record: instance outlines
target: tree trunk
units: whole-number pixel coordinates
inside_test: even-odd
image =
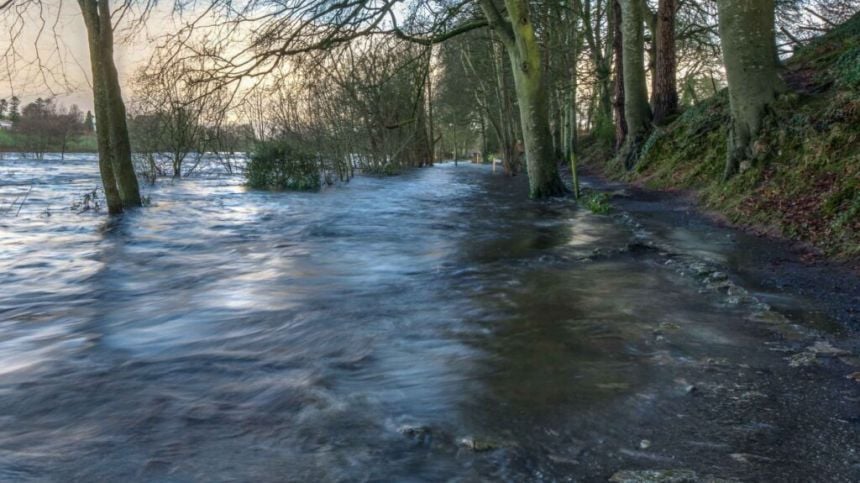
[[[575,153],[577,149],[578,137],[578,128],[577,103],[577,82],[576,75],[574,74],[571,81],[571,92],[568,101],[568,124],[569,128],[567,140],[568,145],[567,149],[569,154]]]
[[[494,58],[494,69],[496,77],[501,126],[503,150],[503,165],[506,176],[515,176],[518,171],[516,156],[516,140],[514,124],[513,103],[510,95],[510,91],[501,53],[497,42],[493,41],[492,43]]]
[[[433,51],[432,46],[427,55],[426,80],[426,98],[427,120],[427,132],[428,166],[433,166],[435,162],[435,142],[433,106],[432,73],[432,65]]]
[[[155,162],[154,155],[151,153],[147,153],[146,157],[148,162],[149,168],[150,173],[149,178],[150,183],[154,185],[158,174],[158,169]]]
[[[676,79],[675,24],[676,0],[659,0],[655,35],[656,59],[653,74],[653,87],[651,101],[655,125],[662,125],[678,111],[678,97]]]
[[[650,9],[648,0],[639,0],[640,7],[645,25],[650,35],[650,41],[645,44],[643,34],[643,44],[647,45],[646,51],[647,53],[647,61],[646,74],[651,73],[650,82],[651,80],[650,91],[653,97],[655,79],[654,72],[656,68],[657,47],[656,43],[657,29],[657,14]]]
[[[561,147],[562,153],[562,159],[568,159],[570,152],[570,141],[571,137],[570,124],[570,112],[569,108],[570,98],[570,94],[567,90],[559,94],[561,98],[560,105],[562,106],[560,114],[561,116],[561,137],[562,143]]]
[[[563,160],[562,133],[562,119],[561,115],[563,111],[558,92],[554,90],[551,93],[551,116],[552,120],[550,121],[553,150],[553,159],[557,162]]]
[[[639,0],[620,0],[621,12],[622,48],[623,52],[622,62],[624,81],[625,101],[624,108],[628,131],[621,155],[627,168],[631,169],[637,160],[642,145],[650,129],[651,112],[648,100],[644,62],[644,30],[642,6]]]
[[[608,138],[612,128],[612,101],[611,68],[608,59],[601,57],[599,64],[595,65],[595,72],[597,88],[597,103],[596,108],[592,114],[594,121],[594,131]]]
[[[719,28],[728,83],[732,121],[728,143],[728,151],[723,178],[728,179],[737,172],[741,161],[752,158],[752,147],[759,134],[763,119],[769,106],[775,99],[782,86],[778,73],[774,23],[774,0],[718,0]]]
[[[484,112],[481,112],[480,120],[481,138],[481,161],[484,162],[489,150],[489,145],[487,137],[487,117]]]
[[[571,154],[576,151],[578,139],[578,125],[577,108],[578,98],[577,94],[578,88],[578,69],[576,65],[576,60],[578,52],[578,43],[574,40],[574,44],[573,48],[574,52],[573,60],[570,67],[570,83],[569,87],[570,91],[569,97],[567,105],[568,110],[569,130],[568,137],[569,151]]]
[[[512,23],[514,41],[507,50],[513,70],[522,127],[530,194],[531,198],[542,198],[563,195],[566,190],[560,178],[557,165],[553,155],[552,141],[548,119],[548,107],[541,63],[541,52],[529,14],[529,3],[525,0],[505,0]]]
[[[493,82],[488,82],[475,68],[469,55],[464,53],[461,57],[463,62],[464,70],[473,74],[478,81],[478,88],[475,92],[476,103],[482,108],[481,125],[483,154],[489,154],[490,148],[486,125],[487,121],[492,128],[502,154],[502,161],[504,173],[509,176],[513,176],[513,144],[511,104],[504,69],[504,62],[501,55],[498,42],[490,38],[489,45],[492,55]],[[491,97],[495,98],[497,110],[491,109]]]
[[[127,123],[127,116],[113,55],[113,30],[109,0],[99,0],[99,12],[101,48],[104,61],[102,65],[105,72],[105,85],[108,103],[109,124],[115,175],[119,192],[124,208],[138,207],[142,205],[138,183],[131,156],[131,149]]]
[[[518,52],[509,49],[510,59],[514,69],[515,88],[517,92],[525,152],[527,173],[529,178],[530,198],[545,198],[564,194],[565,188],[561,181],[553,154],[552,138],[547,117],[548,109],[545,88],[542,82],[539,64],[521,58]]]
[[[514,75],[514,81],[519,107],[530,190],[530,198],[543,198],[562,195],[567,191],[559,175],[558,166],[553,155],[552,137],[548,117],[548,102],[542,69],[540,48],[529,14],[529,5],[527,0],[504,0],[511,22],[503,25],[509,29],[500,34],[507,51]],[[482,0],[482,6],[492,22],[498,24],[504,21],[490,0]]]
[[[624,111],[625,101],[623,65],[623,57],[621,23],[621,13],[619,0],[612,0],[612,8],[611,27],[614,33],[612,46],[614,58],[614,66],[615,76],[613,86],[613,105],[615,125],[615,150],[619,151],[626,139],[627,131],[627,124]]]
[[[109,212],[113,214],[122,212],[124,208],[137,207],[141,205],[139,188],[132,161],[125,109],[113,56],[113,30],[110,8],[108,0],[78,0],[87,30],[93,76],[93,89],[99,126],[97,139],[99,144],[100,166]]]
[[[579,43],[578,18],[573,18],[572,24],[568,30],[568,37],[570,48],[570,55],[567,65],[569,80],[568,90],[565,105],[565,113],[567,132],[565,139],[565,159],[568,161],[571,173],[571,185],[573,196],[579,199],[580,193],[576,159],[577,137],[577,113],[576,109],[577,103],[578,77],[577,61],[580,47]],[[611,104],[609,113],[611,117]]]
[[[109,214],[118,214],[123,212],[123,203],[119,193],[114,172],[113,154],[110,139],[110,117],[108,113],[108,99],[106,94],[104,69],[103,65],[104,61],[101,48],[101,38],[100,34],[101,24],[99,20],[98,5],[95,0],[78,0],[86,27],[91,64],[95,113],[97,123],[96,130],[100,173]]]

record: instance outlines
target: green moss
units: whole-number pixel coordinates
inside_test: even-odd
[[[854,48],[844,52],[837,60],[835,66],[837,81],[843,86],[847,88],[856,88],[860,87],[860,48]]]
[[[647,185],[657,188],[672,186],[684,188],[691,187],[720,173],[724,162],[728,117],[728,104],[727,95],[724,91],[713,98],[685,111],[678,119],[663,129],[655,130],[644,145],[642,155],[634,173],[625,174],[628,179],[643,178]]]

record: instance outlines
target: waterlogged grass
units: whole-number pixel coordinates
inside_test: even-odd
[[[98,152],[97,138],[94,134],[92,135],[86,135],[72,140],[67,148],[67,152]]]
[[[591,191],[587,191],[580,197],[580,202],[593,213],[602,215],[609,214],[612,210],[612,206],[610,202],[610,197],[606,193]]]
[[[613,177],[640,182],[654,189],[687,189],[696,191],[705,207],[724,213],[734,223],[760,228],[814,244],[830,255],[855,259],[860,258],[860,14],[851,20],[797,53],[786,65],[785,77],[791,90],[777,100],[755,145],[754,158],[744,165],[741,173],[728,182],[722,181],[730,119],[726,90],[688,110],[668,126],[656,130],[645,144],[639,163],[631,173],[616,162],[609,162],[604,167]]]
[[[98,151],[96,134],[86,134],[69,139],[64,152],[92,153]],[[19,135],[13,132],[6,130],[0,130],[0,150],[14,152],[27,152],[30,147],[29,143]],[[47,152],[58,153],[62,151],[62,146],[58,145],[47,146]]]
[[[364,168],[364,173],[369,175],[378,176],[396,176],[402,173],[403,167],[395,163],[390,162],[385,164],[375,165],[371,165]]]
[[[14,147],[15,141],[12,134],[6,130],[0,130],[0,149],[6,150],[10,150]]]

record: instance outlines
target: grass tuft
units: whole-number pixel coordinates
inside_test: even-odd
[[[606,193],[591,191],[589,191],[584,193],[580,199],[580,202],[593,213],[603,215],[608,214],[612,212],[612,206],[610,202],[610,197]]]

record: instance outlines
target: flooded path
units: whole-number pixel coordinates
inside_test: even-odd
[[[605,481],[645,470],[673,470],[705,481],[709,476],[742,481],[860,481],[860,384],[844,376],[860,370],[857,328],[858,281],[852,274],[771,262],[792,255],[766,241],[715,227],[665,201],[634,192],[618,191],[613,215],[595,215],[568,202],[527,202],[525,179],[508,180],[479,165],[442,165],[392,178],[361,177],[318,194],[249,192],[235,175],[162,182],[147,193],[153,205],[108,224],[104,215],[68,208],[98,182],[94,159],[82,155],[66,162],[0,159],[0,314],[0,481]],[[19,213],[13,199],[34,185]]]

